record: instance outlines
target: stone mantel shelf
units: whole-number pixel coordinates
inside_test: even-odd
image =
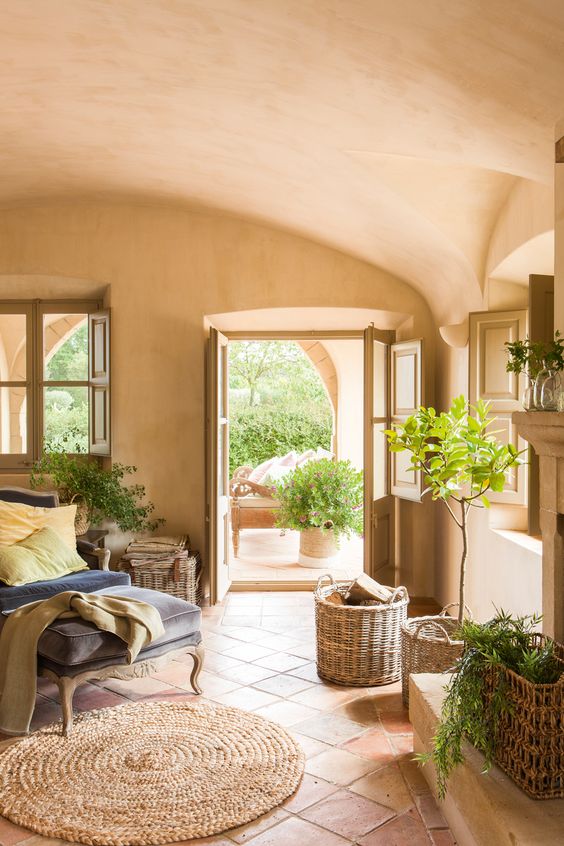
[[[513,412],[512,419],[520,435],[531,444],[539,456],[549,456],[557,458],[564,458],[564,412],[552,412],[530,411],[528,412]]]
[[[543,632],[564,643],[564,412],[535,412],[513,412],[512,419],[520,436],[529,442],[539,457],[539,518],[542,537],[542,580]]]

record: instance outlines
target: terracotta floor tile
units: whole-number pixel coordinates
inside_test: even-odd
[[[225,656],[234,658],[241,661],[253,662],[268,655],[273,655],[274,653],[270,650],[251,643],[243,643],[227,650],[222,654]]]
[[[167,844],[167,846],[233,846],[233,841],[222,835],[205,838],[192,839],[188,841],[178,841],[173,844]]]
[[[302,812],[301,817],[307,819],[344,837],[354,840],[366,834],[394,817],[395,813],[389,809],[361,796],[342,789]]]
[[[296,732],[292,729],[290,733],[301,746],[307,758],[310,758],[332,748],[331,746],[318,740]]]
[[[357,723],[367,726],[380,726],[380,713],[377,701],[377,697],[370,695],[368,696],[360,696],[345,703],[337,709],[338,713]]]
[[[354,782],[348,789],[391,809],[398,814],[403,813],[414,806],[414,801],[400,770],[397,764],[391,764]]]
[[[387,732],[394,734],[412,734],[413,728],[408,716],[408,710],[403,711],[385,711],[380,713],[380,717],[382,724]]]
[[[429,792],[429,786],[424,775],[423,768],[417,762],[412,760],[412,755],[406,754],[398,757],[397,761],[401,771],[412,793],[415,795]]]
[[[409,811],[384,825],[357,841],[358,846],[430,846],[430,838],[418,814],[414,811]]]
[[[342,690],[322,684],[313,686],[308,689],[293,695],[292,700],[309,706],[323,710],[328,709],[334,709],[345,702],[355,698],[356,694],[354,691],[346,690]]]
[[[247,643],[251,643],[259,641],[270,634],[262,628],[252,627],[242,627],[222,626],[222,631],[228,634],[234,640]]]
[[[0,842],[1,846],[11,846],[34,836],[34,833],[29,830],[16,825],[12,823],[3,817],[0,817]]]
[[[226,669],[240,666],[244,663],[233,657],[211,652],[207,652],[205,657],[204,666],[209,671],[221,672]],[[183,662],[193,665],[193,661],[190,656],[187,655],[183,660]]]
[[[310,682],[288,675],[278,674],[252,684],[257,688],[281,697],[289,697],[299,692],[312,687]]]
[[[37,679],[37,692],[43,696],[59,702],[59,695],[58,686],[53,682],[46,678],[41,677]]]
[[[129,680],[109,679],[104,682],[104,687],[117,693],[131,700],[139,700],[150,694],[163,693],[170,690],[171,686],[150,677],[144,678],[137,678]]]
[[[228,836],[236,843],[241,844],[245,843],[290,816],[287,811],[279,807],[251,822],[243,826],[228,831]]]
[[[258,641],[257,644],[264,647],[278,651],[286,651],[290,652],[292,647],[299,646],[299,641],[292,637],[280,634],[272,634]]]
[[[261,708],[256,712],[264,717],[287,727],[300,723],[317,712],[312,709],[289,700],[282,700]]]
[[[325,713],[320,713],[303,722],[295,726],[295,730],[301,733],[332,745],[337,745],[347,740],[364,732],[366,728],[334,712],[327,712]]]
[[[445,819],[440,808],[431,793],[423,794],[416,797],[416,802],[420,815],[428,829],[443,829],[448,828],[448,824]]]
[[[299,643],[286,650],[291,654],[310,660],[315,660],[316,656],[316,646],[315,641],[311,642]]]
[[[269,694],[251,687],[241,687],[228,693],[210,697],[221,704],[239,708],[249,711],[253,711],[257,709],[274,703],[278,701],[275,697]]]
[[[343,846],[350,843],[348,840],[297,817],[291,817],[251,840],[252,846]]]
[[[245,613],[225,614],[223,618],[223,622],[226,626],[239,627],[253,627],[261,624],[262,608],[246,608],[244,609],[239,609]]]
[[[333,748],[306,761],[306,772],[342,786],[348,785],[374,770],[374,764],[344,750]]]
[[[304,659],[294,655],[290,655],[286,653],[280,652],[260,658],[254,663],[262,667],[283,673],[294,669],[308,662]]]
[[[338,790],[337,786],[318,777],[305,773],[298,789],[290,799],[286,800],[283,806],[285,809],[294,813],[299,813],[309,806],[313,805]]]
[[[238,645],[238,641],[234,638],[219,634],[213,634],[205,635],[203,641],[206,650],[210,649],[216,652],[220,652],[228,649],[234,646]]]
[[[386,735],[379,729],[374,729],[366,732],[359,737],[353,739],[341,744],[341,748],[367,759],[373,761],[381,767],[391,762],[396,758],[392,747]]]
[[[203,671],[199,678],[199,683],[203,691],[205,696],[212,696],[219,695],[230,692],[241,686],[238,682],[230,680],[221,676]],[[183,685],[176,685],[188,690],[192,689],[188,678]]]
[[[390,740],[393,747],[398,755],[413,753],[413,734],[407,735],[391,735]]]
[[[224,669],[220,671],[221,677],[241,684],[248,685],[254,684],[267,678],[277,677],[276,671],[266,669],[250,663],[238,663],[237,666]]]
[[[322,679],[317,675],[316,665],[313,663],[309,663],[292,670],[287,674],[310,681],[313,683],[322,684]]]
[[[126,703],[128,700],[112,691],[101,688],[97,688],[89,685],[77,689],[73,698],[73,707],[78,710],[83,711],[89,711],[109,707],[114,707]]]

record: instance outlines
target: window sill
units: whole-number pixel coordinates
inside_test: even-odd
[[[526,532],[520,531],[493,528],[491,531],[512,543],[516,544],[539,556],[542,556],[542,541],[540,537],[532,536],[528,535]]]

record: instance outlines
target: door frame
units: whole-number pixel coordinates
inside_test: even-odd
[[[239,331],[220,331],[229,341],[258,340],[291,340],[295,341],[306,340],[364,340],[364,329],[355,330],[323,330],[295,329],[297,330]],[[312,591],[316,584],[314,580],[254,581],[242,581],[232,580],[230,590],[232,592],[273,591]],[[373,327],[373,340],[389,345],[394,343],[396,334],[394,330],[383,330]],[[210,561],[210,581],[211,577],[211,559]]]

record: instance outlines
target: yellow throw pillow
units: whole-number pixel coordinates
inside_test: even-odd
[[[38,530],[48,526],[55,530],[59,535],[72,550],[76,550],[76,540],[74,524],[76,513],[76,505],[67,505],[54,508],[36,507],[21,503],[0,501],[0,547],[9,546],[25,539]]]
[[[48,526],[35,532],[25,539],[12,545],[0,548],[0,580],[9,586],[23,585],[38,581],[55,579],[73,572],[88,569],[87,565],[75,550],[70,549],[57,532]]]

